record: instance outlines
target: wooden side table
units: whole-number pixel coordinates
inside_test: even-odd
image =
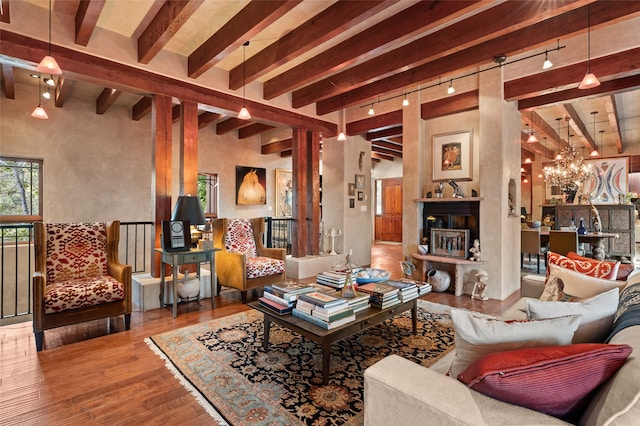
[[[177,284],[178,266],[186,264],[196,264],[198,277],[200,277],[200,267],[201,263],[209,262],[211,271],[211,277],[210,281],[211,289],[211,308],[215,309],[215,297],[217,294],[217,276],[215,272],[215,252],[220,250],[219,248],[205,249],[193,249],[186,251],[166,251],[160,248],[156,248],[155,251],[161,253],[161,258],[162,264],[166,264],[172,266],[172,273],[173,301],[172,312],[174,319],[177,315],[177,301],[178,297],[177,290]],[[165,267],[161,266],[160,307],[165,306],[164,296],[165,286]]]

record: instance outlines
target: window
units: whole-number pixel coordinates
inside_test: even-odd
[[[205,216],[208,217],[217,217],[218,211],[218,174],[199,173],[198,178],[198,196],[203,204]]]
[[[382,215],[383,211],[382,206],[382,180],[376,180],[375,183],[375,197],[376,195],[375,215]]]
[[[5,222],[30,222],[42,220],[42,160],[24,159],[0,156],[0,221]]]

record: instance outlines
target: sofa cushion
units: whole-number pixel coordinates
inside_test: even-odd
[[[563,295],[559,295],[550,299],[546,299],[545,295],[549,294],[547,285],[562,284],[565,299],[567,295],[578,299],[586,299],[615,288],[619,290],[625,285],[625,282],[613,280],[595,278],[554,264],[548,264],[549,274],[549,278],[545,284],[545,289],[540,300],[552,300],[552,301],[561,300]]]
[[[283,260],[260,256],[248,258],[246,263],[247,273],[247,278],[251,279],[254,278],[277,274],[285,272],[285,263]]]
[[[626,263],[616,262],[619,263],[616,277],[612,279],[622,281],[626,281],[629,276],[635,269],[634,265],[630,263]],[[589,261],[594,262],[594,259],[578,255],[576,252],[568,252],[566,256],[570,259],[574,260]]]
[[[573,252],[573,257],[566,256],[553,252],[548,252],[547,257],[547,264],[552,264],[561,266],[564,268],[570,269],[591,277],[615,280],[617,276],[620,262],[614,261],[600,261],[593,259],[579,256]],[[547,278],[549,275],[549,269],[547,269]]]
[[[83,308],[124,299],[125,294],[124,285],[111,276],[105,275],[71,280],[47,286],[44,297],[44,310],[45,314],[60,312],[66,310]]]
[[[542,301],[534,299],[530,299],[526,300],[526,310],[528,319],[542,319],[577,314],[581,316],[580,325],[573,336],[573,343],[603,343],[608,334],[614,319],[614,316],[618,307],[619,292],[616,288],[580,302],[566,302]]]
[[[613,325],[606,340],[607,343],[620,331],[628,327],[640,325],[640,283],[634,283],[625,287],[620,294],[619,303],[613,321]]]
[[[456,377],[476,360],[490,353],[529,347],[564,345],[570,344],[574,334],[580,323],[580,315],[575,315],[543,320],[519,321],[503,321],[497,318],[482,316],[468,311],[457,309],[451,309],[451,316],[454,328],[455,354],[449,373],[452,377]]]
[[[620,368],[632,351],[629,345],[575,344],[573,345],[530,348],[490,354],[476,361],[457,377],[461,381],[477,391],[500,400],[546,413],[558,417],[570,415],[573,410],[581,407],[584,400],[594,389],[609,378]]]
[[[69,280],[108,275],[107,254],[107,238],[106,223],[46,223],[46,248],[47,252],[46,261],[47,284],[60,283]]]
[[[249,258],[257,257],[257,252],[253,230],[253,229],[250,219],[229,219],[228,224],[227,231],[225,235],[225,247],[228,252],[244,254]]]

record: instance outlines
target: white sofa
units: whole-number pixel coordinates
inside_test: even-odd
[[[494,399],[473,390],[454,378],[445,375],[453,357],[453,350],[428,369],[396,355],[388,356],[365,370],[365,426],[408,425],[476,425],[480,426],[519,425],[565,425],[569,424],[559,419],[542,413]],[[627,344],[633,348],[633,352],[624,365],[603,385],[596,390],[580,419],[579,425],[640,425],[640,326],[636,325],[623,329],[614,336],[609,343],[614,344]],[[523,291],[530,297],[538,297],[542,292],[543,281],[535,279],[530,282],[523,282]],[[515,318],[525,315],[518,308],[520,302],[505,312],[504,317]],[[636,274],[627,280],[627,285],[640,282],[640,274]]]

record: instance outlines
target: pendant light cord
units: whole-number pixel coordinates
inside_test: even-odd
[[[49,56],[51,56],[52,50],[51,46],[52,32],[52,28],[51,30],[52,24],[52,0],[49,0],[49,46]]]
[[[588,70],[589,74],[591,72],[590,67],[590,3],[588,6]]]

